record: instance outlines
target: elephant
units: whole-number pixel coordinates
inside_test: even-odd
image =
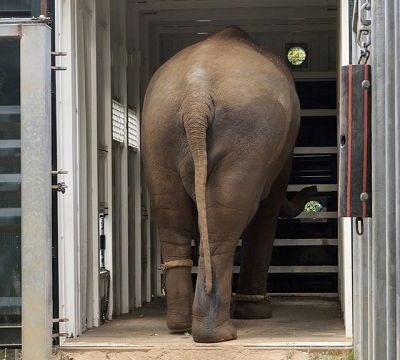
[[[237,294],[233,299],[232,316],[240,318],[268,318],[272,312],[266,293],[267,274],[278,216],[296,216],[316,188],[306,188],[289,202],[286,195],[293,152],[300,124],[300,106],[291,72],[282,60],[258,46],[244,30],[233,26],[223,29],[203,40],[182,50],[161,66],[152,77],[145,95],[142,117],[142,145],[143,165],[152,211],[157,227],[166,279],[167,325],[171,331],[192,331],[194,342],[218,342],[237,339],[237,331],[231,319],[231,284],[234,253],[239,240],[243,238],[241,268]],[[191,243],[197,232],[200,237],[200,253],[195,291],[193,291],[191,272]]]

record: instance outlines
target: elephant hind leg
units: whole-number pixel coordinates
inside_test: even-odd
[[[240,273],[237,293],[243,295],[253,295],[251,296],[238,296],[234,301],[232,307],[232,317],[239,319],[264,319],[272,317],[272,310],[270,302],[266,295],[263,299],[262,296],[267,294],[267,279],[275,235],[278,215],[279,215],[282,199],[286,194],[287,185],[291,166],[290,160],[278,177],[274,182],[267,198],[260,202],[256,214],[245,230],[242,237],[242,253]]]
[[[233,318],[240,319],[265,319],[272,317],[272,309],[268,298],[261,299],[262,295],[266,295],[267,291],[267,274],[272,252],[276,224],[279,207],[272,205],[268,198],[260,203],[258,211],[242,236],[242,256],[238,287],[237,292],[238,296],[233,298],[232,311]],[[259,296],[260,299],[251,299]]]
[[[237,333],[235,328],[230,319],[230,312],[231,284],[233,255],[239,236],[238,234],[229,233],[225,227],[221,228],[214,225],[227,223],[231,224],[237,214],[232,214],[233,211],[221,208],[207,208],[208,214],[210,220],[210,233],[209,237],[212,263],[212,267],[213,285],[210,293],[207,292],[205,285],[204,250],[200,248],[200,254],[196,287],[195,298],[193,306],[193,323],[192,334],[195,342],[208,343],[212,343],[236,339]]]
[[[180,332],[187,331],[191,328],[192,320],[193,290],[190,261],[191,259],[191,246],[193,222],[195,221],[193,213],[194,205],[192,201],[185,191],[179,177],[172,174],[168,174],[168,179],[158,182],[161,186],[156,186],[150,182],[150,196],[152,203],[152,209],[157,225],[159,238],[161,243],[162,262],[167,265],[165,286],[167,305],[167,325],[170,330]]]

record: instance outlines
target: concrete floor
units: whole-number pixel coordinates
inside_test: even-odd
[[[141,308],[130,314],[122,316],[95,329],[89,330],[78,338],[68,339],[61,348],[66,351],[93,350],[118,350],[118,351],[167,349],[191,350],[196,349],[210,349],[220,350],[235,347],[242,349],[333,349],[350,349],[353,340],[345,337],[345,333],[341,309],[337,299],[319,298],[272,298],[273,318],[266,320],[233,320],[238,329],[238,339],[233,341],[215,344],[198,344],[194,343],[190,334],[171,334],[165,326],[165,305],[163,300],[158,300]]]

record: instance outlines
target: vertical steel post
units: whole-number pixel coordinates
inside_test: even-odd
[[[394,162],[395,154],[395,129],[394,106],[394,84],[393,77],[395,64],[394,51],[394,18],[393,14],[394,10],[394,0],[386,0],[384,13],[385,25],[384,29],[385,33],[384,43],[385,55],[384,63],[385,69],[385,91],[384,104],[386,117],[385,122],[385,159],[386,163],[385,174],[385,184],[386,188],[385,195],[386,216],[385,223],[386,251],[386,325],[387,341],[386,345],[387,359],[396,359],[396,265],[395,216],[395,170]]]
[[[395,330],[395,338],[396,352],[394,356],[398,359],[400,356],[400,181],[399,183],[400,175],[400,60],[400,6],[399,1],[394,1],[393,7],[394,29],[393,48],[394,70],[394,89],[393,93],[394,121],[395,125],[394,126],[395,137],[394,152],[395,183],[394,185],[396,194],[393,198],[395,205],[395,214],[394,225],[395,229],[394,233],[395,249],[395,265],[396,277],[395,281],[396,313],[395,317],[396,321]]]
[[[43,24],[21,25],[21,135],[22,211],[22,339],[23,359],[30,360],[44,360],[50,358],[52,341],[52,281],[51,244],[51,111],[50,94],[51,64],[50,60],[51,44],[51,32],[47,25]]]
[[[386,243],[385,239],[386,229],[386,175],[385,146],[386,142],[385,129],[386,116],[385,101],[386,92],[385,83],[385,71],[384,67],[385,63],[385,24],[384,3],[381,1],[372,1],[372,8],[372,64],[373,68],[372,75],[373,92],[372,97],[372,184],[373,202],[372,215],[373,219],[372,230],[373,235],[372,248],[371,280],[372,289],[371,318],[372,334],[372,353],[369,354],[371,359],[386,359],[386,340],[387,336],[386,321],[387,308],[386,283]]]
[[[393,359],[400,356],[399,347],[399,283],[400,269],[398,264],[400,247],[399,232],[399,212],[400,190],[398,182],[399,170],[399,138],[400,134],[399,119],[399,34],[399,5],[397,0],[385,0],[383,1],[372,1],[372,45],[373,87],[374,91],[373,102],[373,192],[374,196],[372,254],[373,265],[371,274],[372,282],[371,306],[372,328],[371,336],[372,348],[371,359]]]
[[[138,151],[135,155],[133,167],[134,177],[134,199],[135,197],[134,212],[135,232],[134,236],[135,240],[134,247],[135,256],[134,263],[134,289],[135,297],[134,301],[135,307],[141,307],[143,302],[142,295],[142,225],[141,214],[142,210],[141,187],[141,158],[140,145]],[[134,94],[136,101],[136,110],[138,118],[139,132],[140,134],[140,124],[141,120],[140,113],[140,83],[142,76],[140,42],[140,16],[135,4],[135,8],[133,14],[134,23],[133,30],[133,39],[134,47],[133,51],[134,57],[134,64],[133,75],[130,81],[135,81]]]
[[[400,2],[395,0],[394,7],[394,32],[393,30],[394,38],[394,57],[395,61],[394,66],[394,81],[395,87],[393,96],[394,96],[395,146],[394,145],[395,157],[395,180],[395,194],[394,198],[395,202],[395,210],[396,214],[395,219],[395,228],[396,250],[396,332],[397,333],[396,340],[396,358],[400,359],[400,180],[400,106],[400,38]]]

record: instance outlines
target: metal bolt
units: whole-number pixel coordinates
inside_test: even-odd
[[[368,80],[364,80],[361,84],[361,86],[365,89],[369,89],[371,86],[371,82]]]
[[[363,80],[362,82],[362,86],[364,89],[368,89],[370,88],[370,84],[371,85],[369,80]]]
[[[360,194],[360,200],[363,202],[367,202],[369,200],[369,196],[368,193],[363,192],[363,193]]]
[[[49,23],[51,19],[51,18],[46,16],[42,14],[42,16],[41,14],[38,18],[38,20],[44,23]]]

